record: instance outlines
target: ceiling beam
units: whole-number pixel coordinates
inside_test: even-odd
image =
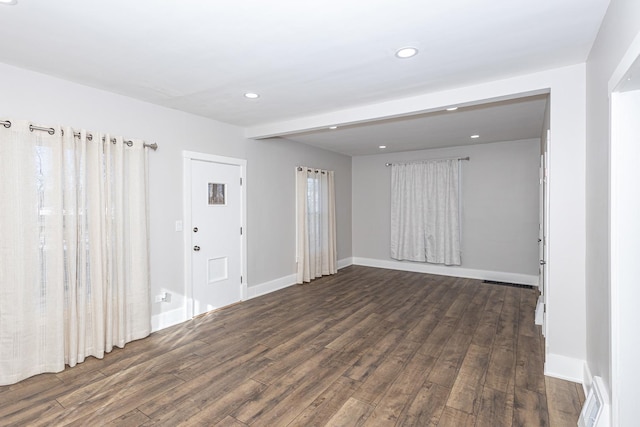
[[[443,91],[424,94],[339,110],[282,121],[256,125],[245,128],[245,136],[250,139],[262,139],[295,134],[323,129],[333,126],[341,126],[357,124],[427,113],[441,110],[453,106],[463,107],[549,93],[549,87],[540,87],[540,82],[545,80],[542,72],[470,86]]]

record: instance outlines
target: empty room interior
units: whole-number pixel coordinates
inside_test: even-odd
[[[447,1],[272,1],[204,2],[0,0],[0,338],[0,425],[437,426],[637,426],[635,383],[640,380],[638,325],[640,230],[638,119],[640,112],[640,4],[637,0]]]

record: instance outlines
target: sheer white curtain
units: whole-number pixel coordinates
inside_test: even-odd
[[[461,265],[459,213],[459,161],[454,159],[391,165],[391,257],[395,259],[454,265]]]
[[[297,283],[309,282],[313,279],[325,275],[335,274],[337,270],[335,202],[334,171],[319,170],[304,167],[296,169],[297,254]]]
[[[53,128],[53,136],[46,131],[30,130],[30,123],[23,121],[12,121],[10,128],[0,127],[0,222],[0,385],[11,384],[41,372],[57,372],[81,362],[89,355],[101,358],[115,346],[122,347],[124,343],[150,335],[150,323],[147,192],[147,159],[143,141],[133,140],[131,148],[119,137],[77,130]]]

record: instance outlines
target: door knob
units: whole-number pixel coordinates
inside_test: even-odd
[[[542,260],[540,260],[540,265],[546,265],[546,261]]]
[[[196,251],[200,251],[200,247],[196,245],[197,246],[194,246],[193,250],[194,248],[194,251],[198,252]]]
[[[198,232],[198,227],[194,227],[193,230],[193,232]]]

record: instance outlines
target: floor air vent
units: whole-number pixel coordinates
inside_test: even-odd
[[[529,285],[517,284],[490,280],[483,280],[483,283],[505,286],[520,288],[524,288],[531,289],[535,287],[531,285]]]
[[[609,427],[609,406],[606,401],[604,387],[601,377],[594,377],[591,388],[586,399],[579,418],[578,427]]]

